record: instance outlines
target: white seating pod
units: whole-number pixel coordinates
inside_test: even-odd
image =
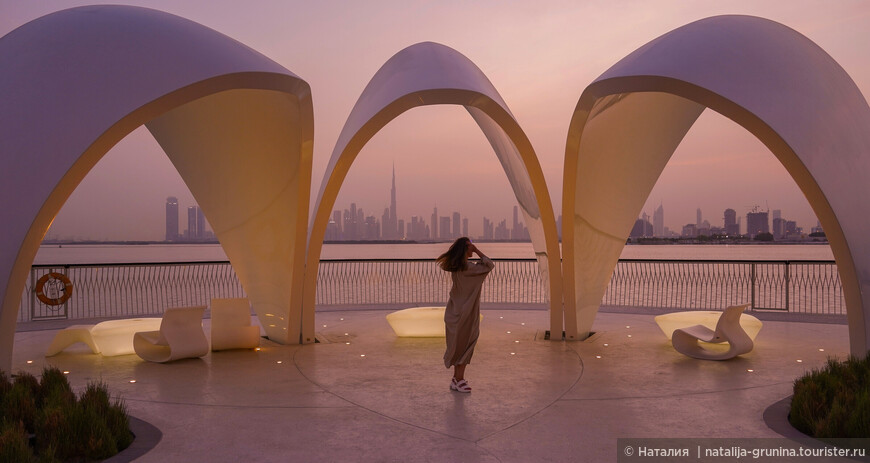
[[[251,324],[250,304],[248,298],[234,298],[230,299],[211,299],[211,351],[234,349],[249,349],[258,347],[260,343],[260,327]]]
[[[185,358],[201,357],[209,353],[209,345],[202,326],[202,319],[206,306],[191,307],[169,308],[165,311],[158,331],[136,332],[133,338],[134,352],[145,360],[162,363]]]
[[[446,332],[444,319],[446,307],[441,306],[439,307],[415,307],[401,310],[388,314],[386,318],[392,329],[398,337],[446,337]],[[480,314],[480,320],[483,320],[483,314]]]

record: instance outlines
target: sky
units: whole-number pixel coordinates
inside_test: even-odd
[[[380,66],[401,49],[424,40],[438,42],[456,49],[478,65],[497,89],[532,142],[546,178],[556,216],[561,214],[562,178],[568,124],[583,88],[623,57],[662,34],[695,20],[722,14],[746,14],[767,18],[791,27],[817,43],[843,67],[866,97],[870,92],[870,2],[842,0],[660,1],[555,1],[473,0],[389,1],[195,0],[114,1],[110,2],[149,7],[176,14],[219,31],[261,52],[308,82],[313,92],[315,131],[311,211],[336,139],[360,93]],[[428,222],[435,205],[442,216],[457,211],[470,219],[470,236],[480,235],[483,215],[496,222],[511,218],[514,199],[507,180],[489,144],[464,108],[452,106],[431,106],[412,109],[391,122],[367,144],[351,168],[334,208],[347,209],[352,201],[378,219],[389,204],[392,167],[396,169],[399,219],[421,216]],[[674,230],[695,222],[697,208],[712,225],[721,225],[724,209],[733,208],[741,216],[754,207],[782,211],[783,218],[794,220],[808,232],[817,220],[800,190],[772,154],[748,132],[720,115],[706,109],[672,157],[642,210],[650,215],[661,203],[665,212],[665,225]],[[164,237],[166,196],[177,196],[182,210],[195,201],[150,133],[142,126],[114,147],[91,171],[63,206],[47,236],[51,238],[126,240],[159,240]],[[0,36],[40,16],[71,7],[102,2],[0,0]],[[181,228],[187,223],[182,213]]]

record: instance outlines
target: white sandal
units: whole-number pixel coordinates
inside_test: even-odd
[[[471,393],[471,388],[468,384],[466,380],[463,379],[458,381],[454,378],[451,381],[450,388],[451,390],[460,392],[465,393]]]

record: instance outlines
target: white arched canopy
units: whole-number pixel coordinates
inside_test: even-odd
[[[501,97],[481,70],[465,56],[447,46],[425,41],[403,49],[387,61],[372,78],[352,110],[335,146],[321,184],[316,207],[310,226],[303,309],[302,343],[314,341],[314,316],[316,281],[322,245],[331,211],[341,186],[355,158],[366,143],[389,122],[411,108],[428,105],[445,104],[462,105],[467,109],[488,139],[507,176],[524,216],[545,281],[549,281],[550,299],[550,328],[555,334],[563,331],[561,275],[558,240],[551,200],[539,162],[530,142]]]
[[[130,6],[91,6],[60,11],[32,21],[0,38],[0,85],[5,99],[0,108],[0,144],[2,148],[0,229],[0,369],[10,368],[17,312],[25,282],[40,243],[57,212],[83,178],[111,147],[139,126],[146,124],[186,182],[223,246],[269,337],[279,342],[297,342],[300,334],[290,332],[298,322],[301,297],[313,137],[313,112],[309,86],[303,80],[266,57],[236,41],[199,24],[163,12]]]
[[[865,199],[870,196],[870,108],[857,86],[840,66],[818,46],[794,30],[766,19],[744,16],[719,16],[696,21],[655,39],[620,61],[586,88],[577,105],[569,129],[566,149],[563,201],[563,244],[566,312],[576,312],[579,335],[589,332],[610,278],[634,222],[667,161],[705,107],[729,117],[759,138],[777,157],[806,196],[824,228],[836,259],[845,294],[852,354],[864,355],[870,339],[870,221]]]

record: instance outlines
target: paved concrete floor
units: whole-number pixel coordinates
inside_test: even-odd
[[[829,355],[843,357],[849,352],[846,325],[766,321],[752,353],[727,362],[693,360],[675,352],[649,315],[600,313],[595,324],[596,334],[587,341],[573,343],[542,341],[548,313],[536,310],[486,310],[479,344],[466,376],[475,391],[466,395],[447,390],[451,372],[443,367],[444,339],[399,339],[390,331],[384,311],[322,312],[317,314],[319,345],[281,346],[264,339],[259,352],[248,350],[211,353],[203,358],[154,365],[133,355],[105,358],[74,347],[48,359],[43,355],[56,330],[17,332],[13,368],[39,374],[46,363],[70,371],[69,380],[78,391],[91,380],[101,380],[125,400],[131,414],[156,426],[164,435],[155,448],[137,461],[267,462],[310,461],[479,461],[483,462],[578,461],[604,462],[617,460],[617,437],[781,437],[767,426],[761,416],[768,406],[790,395],[794,379],[810,369],[821,366]]]

